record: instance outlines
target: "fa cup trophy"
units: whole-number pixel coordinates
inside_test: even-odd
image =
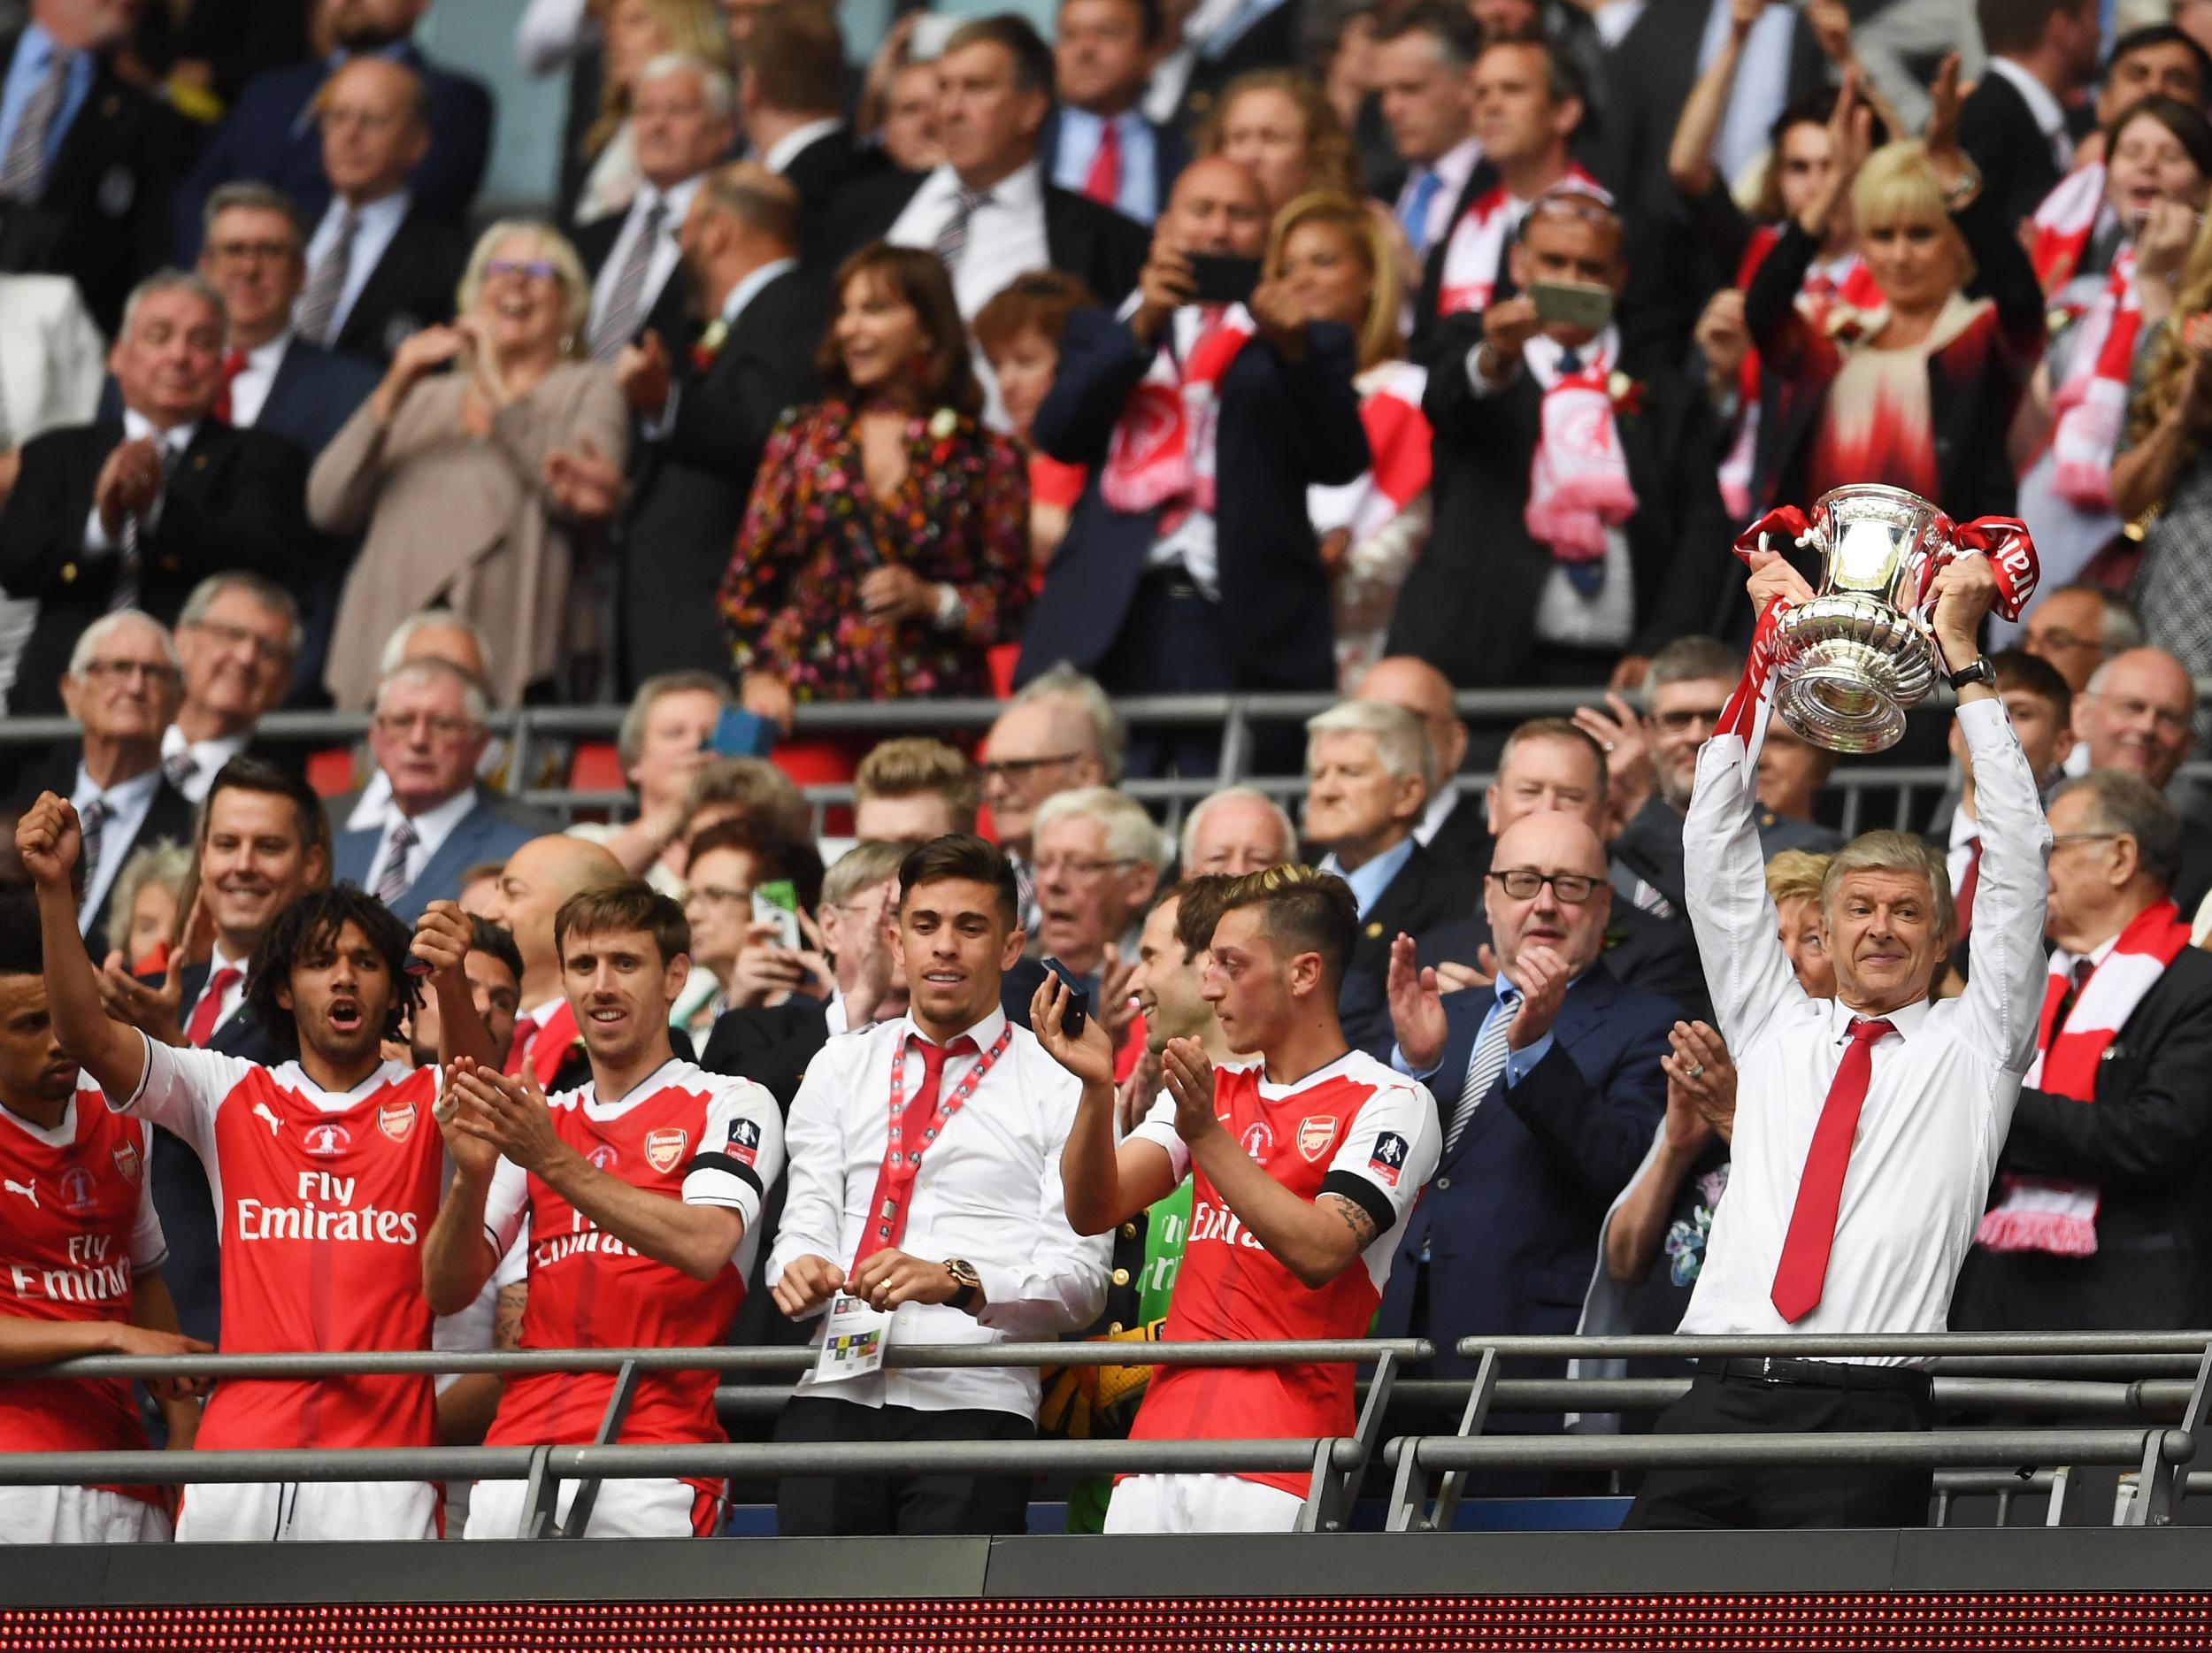
[[[1832,489],[1815,503],[1809,517],[1787,507],[1770,513],[1743,536],[1739,547],[1773,549],[1788,534],[1822,557],[1816,597],[1781,612],[1773,632],[1774,710],[1800,736],[1823,748],[1847,753],[1876,752],[1893,745],[1904,732],[1905,716],[1947,673],[1932,638],[1933,583],[1940,568],[1962,555],[1986,554],[1999,581],[1998,614],[2016,619],[2034,592],[2037,567],[2032,542],[2016,520],[1990,518],[1957,525],[1929,501],[1898,488],[1863,483]]]

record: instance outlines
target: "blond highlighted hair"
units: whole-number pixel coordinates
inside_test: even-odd
[[[1877,228],[1902,225],[1933,227],[1949,236],[1959,262],[1958,286],[1962,290],[1972,284],[1976,268],[1953,221],[1945,188],[1926,158],[1924,143],[1916,140],[1902,140],[1884,145],[1868,157],[1851,185],[1850,200],[1853,219],[1862,237]]]
[[[1281,276],[1285,249],[1293,232],[1309,224],[1329,226],[1340,232],[1352,247],[1370,281],[1370,301],[1357,334],[1359,367],[1363,370],[1404,355],[1404,343],[1399,322],[1401,280],[1391,249],[1371,214],[1352,197],[1316,190],[1295,197],[1275,216],[1263,266],[1269,280]]]

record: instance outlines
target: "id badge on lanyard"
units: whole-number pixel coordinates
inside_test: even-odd
[[[872,1373],[881,1369],[894,1312],[877,1310],[858,1297],[841,1291],[834,1295],[828,1309],[827,1326],[813,1375],[818,1383],[841,1381]]]

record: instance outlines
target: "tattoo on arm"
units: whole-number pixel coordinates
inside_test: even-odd
[[[500,1288],[495,1301],[494,1348],[502,1349],[519,1348],[528,1288],[526,1282],[518,1282]]]
[[[1353,1200],[1336,1193],[1323,1193],[1317,1203],[1336,1211],[1355,1237],[1356,1251],[1363,1252],[1378,1235],[1378,1229],[1373,1217]]]

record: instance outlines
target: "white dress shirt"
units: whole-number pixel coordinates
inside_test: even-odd
[[[1148,550],[1144,565],[1146,570],[1181,569],[1207,601],[1218,603],[1220,594],[1217,513],[1201,508],[1193,502],[1171,530],[1156,536]],[[1187,362],[1207,323],[1207,312],[1195,305],[1184,305],[1174,311],[1169,320],[1176,360]],[[1120,313],[1125,320],[1141,303],[1141,296],[1133,294]],[[1217,440],[1217,427],[1210,433],[1210,439]]]
[[[2064,109],[2047,86],[2020,65],[2005,57],[1993,57],[1987,65],[1988,72],[2009,81],[2020,94],[2050,147],[2051,157],[2062,175],[2072,169],[2073,144],[2068,130]]]
[[[664,207],[663,219],[647,266],[641,314],[651,312],[666,284],[678,272],[680,232],[703,178],[694,175],[664,192],[648,181],[641,184],[594,285],[587,333],[595,334],[623,269],[644,231],[647,216],[657,203]]]
[[[1960,1267],[1971,1243],[2034,1042],[2044,989],[2045,858],[2051,841],[2033,778],[2001,703],[1976,700],[1956,710],[1976,776],[1985,850],[1975,911],[1973,975],[1960,997],[1932,1003],[1925,998],[1887,1015],[1895,1028],[1871,1046],[1871,1077],[1850,1156],[1820,1303],[1792,1326],[1780,1316],[1770,1295],[1816,1126],[1858,1015],[1839,1001],[1806,996],[1779,942],[1747,781],[1755,761],[1737,735],[1717,734],[1703,747],[1684,834],[1690,916],[1723,1035],[1739,1067],[1739,1096],[1728,1193],[1716,1214],[1702,1268],[1680,1328],[1686,1334],[1900,1334],[1942,1331]]]
[[[405,864],[405,882],[411,887],[455,827],[476,807],[476,792],[472,786],[411,819],[417,839],[408,850]],[[380,880],[390,849],[391,836],[401,813],[395,808],[387,811],[374,857],[370,862],[369,880]]]
[[[216,773],[229,761],[244,751],[251,739],[250,732],[219,736],[197,742],[188,742],[173,722],[164,730],[159,751],[165,767],[180,754],[189,754],[194,766],[177,788],[195,805],[204,802]]]
[[[230,385],[230,423],[236,428],[248,428],[256,425],[295,334],[288,327],[269,341],[247,353],[245,364]]]
[[[124,862],[128,859],[162,780],[158,765],[103,791],[91,779],[81,762],[78,766],[70,801],[80,815],[95,798],[104,799],[108,812],[101,826],[98,863],[87,868],[80,914],[80,929],[87,928],[99,911]]]
[[[1060,1177],[1061,1157],[1081,1088],[1025,1029],[1015,1026],[1009,1044],[971,1097],[924,1152],[897,1249],[925,1260],[966,1259],[981,1278],[986,1305],[974,1316],[946,1305],[908,1303],[895,1311],[890,1334],[894,1344],[988,1343],[1047,1338],[1088,1325],[1102,1309],[1111,1237],[1078,1237],[1068,1225]],[[869,1226],[871,1203],[887,1145],[891,1061],[903,1058],[909,1100],[921,1083],[922,1060],[910,1043],[924,1037],[908,1015],[831,1040],[810,1065],[787,1119],[787,1199],[764,1275],[772,1289],[795,1257],[819,1255],[849,1272]],[[1034,1418],[1041,1391],[1035,1369],[895,1369],[872,1374],[817,1386],[809,1372],[800,1392],[872,1406],[889,1404],[926,1411],[979,1409]],[[966,1034],[986,1053],[1009,1024],[996,1005]],[[949,1097],[980,1057],[954,1055],[944,1063],[941,1096]]]
[[[335,339],[411,208],[411,190],[403,188],[390,195],[357,207],[358,218],[344,282],[330,325],[329,337]],[[307,245],[304,265],[309,281],[335,242],[348,205],[342,198],[333,196]]]
[[[196,434],[198,421],[160,431],[140,412],[127,406],[123,411],[124,439],[127,443],[155,436],[169,448],[168,471],[172,474]],[[96,498],[88,512],[82,550],[89,557],[119,550],[124,542],[120,533],[110,536],[103,523]],[[158,526],[165,496],[165,484],[140,518],[142,531],[150,535]]]
[[[1049,267],[1051,263],[1044,221],[1041,169],[1033,160],[993,186],[986,201],[973,209],[968,222],[966,243],[953,273],[956,296],[963,319],[972,320],[982,305],[1019,275]],[[930,250],[950,222],[963,186],[950,164],[941,164],[926,176],[885,238],[893,244]]]

